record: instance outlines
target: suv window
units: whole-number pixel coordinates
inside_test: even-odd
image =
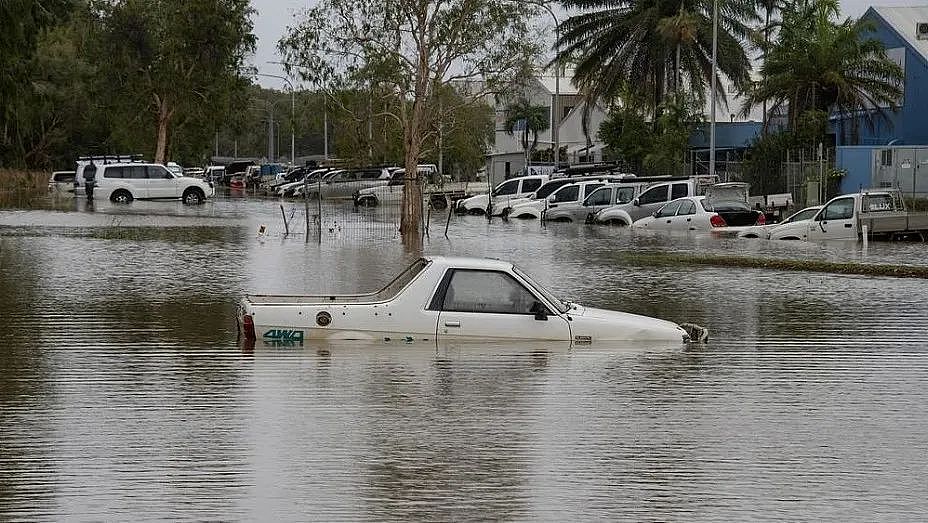
[[[147,177],[150,179],[174,179],[174,176],[166,168],[159,166],[147,166]]]
[[[657,217],[667,217],[674,216],[679,208],[682,201],[672,201],[661,208],[657,213]]]
[[[564,187],[555,193],[553,202],[556,203],[576,201],[580,198],[579,197],[580,187],[576,185],[572,185]]]
[[[470,270],[455,270],[446,291],[442,305],[442,311],[481,313],[514,314],[534,314],[533,306],[539,300],[522,285],[506,273],[492,271]]]
[[[120,178],[129,177],[124,175],[124,167],[119,167],[113,166],[104,168],[103,177],[108,179],[115,178]],[[85,178],[87,178],[86,173],[90,166],[85,169]]]
[[[124,178],[141,179],[148,179],[147,168],[144,166],[132,166],[130,167],[124,167]]]
[[[602,183],[597,183],[593,184],[587,184],[584,188],[584,195],[587,196],[591,194],[592,192],[601,187],[605,184]]]
[[[506,182],[505,182],[496,188],[497,189],[493,192],[493,196],[500,196],[511,195],[516,194],[519,184],[520,180],[511,180]]]
[[[548,182],[542,185],[540,189],[537,191],[536,196],[539,200],[540,199],[546,198],[559,188],[573,182],[570,180],[565,179],[561,180],[557,180]]]
[[[542,184],[542,179],[525,179],[522,184],[521,193],[528,193],[536,191]]]
[[[667,201],[667,197],[668,185],[660,185],[647,190],[639,196],[639,203],[643,205],[646,204],[653,204]]]
[[[635,193],[635,188],[631,187],[621,187],[616,189],[615,204],[622,204],[630,202],[634,199]]]
[[[362,171],[360,177],[361,179],[366,180],[370,180],[379,179],[382,174],[382,172],[378,170],[370,170],[366,171]]]
[[[590,206],[607,205],[610,203],[611,193],[611,189],[607,188],[599,188],[588,196],[584,202],[583,206]]]
[[[671,194],[671,200],[688,196],[688,185],[685,183],[676,183],[672,185]]]

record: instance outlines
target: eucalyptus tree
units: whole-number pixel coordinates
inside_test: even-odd
[[[649,108],[657,116],[660,108],[670,92],[681,90],[701,95],[710,81],[712,73],[712,2],[700,0],[561,0],[565,8],[581,11],[562,23],[558,45],[560,63],[575,63],[574,82],[592,99],[614,99],[623,89],[630,88],[644,95]],[[749,23],[757,19],[753,3],[748,0],[719,0],[718,71],[738,89],[747,86],[751,66],[744,47],[751,31]]]
[[[156,162],[167,162],[173,130],[196,120],[198,129],[219,125],[221,119],[243,101],[241,95],[250,87],[252,75],[247,66],[247,59],[254,50],[256,41],[251,17],[254,12],[248,0],[106,0],[92,3],[98,23],[93,33],[96,38],[96,54],[102,75],[107,79],[108,94],[113,100],[112,106],[120,108],[128,119],[142,115],[150,116]]]
[[[320,0],[316,5],[302,12],[278,46],[287,63],[305,80],[328,92],[349,89],[366,90],[372,93],[387,93],[391,103],[378,99],[373,117],[385,115],[397,121],[403,132],[404,164],[408,175],[405,181],[400,229],[404,240],[418,239],[422,214],[422,198],[417,168],[425,143],[441,128],[434,123],[457,109],[440,103],[435,94],[446,86],[454,86],[461,95],[461,104],[482,103],[490,94],[504,91],[530,73],[534,58],[539,52],[530,24],[537,6],[511,0]]]
[[[777,36],[765,50],[766,59],[761,68],[763,78],[751,92],[745,103],[745,112],[753,105],[769,102],[771,112],[787,108],[790,128],[795,130],[802,115],[810,111],[835,113],[844,118],[851,118],[856,135],[857,114],[871,124],[878,118],[886,118],[886,109],[895,109],[902,94],[903,71],[899,65],[887,57],[884,45],[868,35],[875,30],[871,22],[847,18],[839,22],[840,9],[837,0],[798,0],[782,6]]]

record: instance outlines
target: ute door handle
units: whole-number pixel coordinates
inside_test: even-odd
[[[848,228],[852,228],[852,224],[850,223],[848,223],[843,225],[845,226],[843,227]]]
[[[669,219],[665,222],[669,224],[671,223],[671,220]]]
[[[447,327],[458,327],[458,329],[461,325],[460,321],[447,321],[443,324]]]
[[[688,219],[685,221],[690,222],[692,221],[692,218],[686,218]]]

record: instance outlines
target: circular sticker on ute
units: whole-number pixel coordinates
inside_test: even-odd
[[[326,326],[330,324],[332,319],[330,314],[325,311],[321,311],[316,316],[316,321],[319,326]]]

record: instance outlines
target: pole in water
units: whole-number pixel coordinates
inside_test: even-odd
[[[308,243],[309,239],[310,220],[309,215],[308,188],[308,176],[304,176],[303,186],[304,190],[304,203],[305,225],[305,238],[304,243]]]
[[[322,188],[321,183],[321,176],[317,178],[317,213],[318,211],[317,221],[318,243],[321,244],[322,234],[322,214],[321,191]]]
[[[451,217],[453,213],[453,209],[451,208],[456,204],[454,203],[451,205],[449,205],[448,212],[448,216],[446,222],[446,226],[444,231],[444,235],[447,239],[448,237],[448,230],[450,225]]]
[[[289,235],[289,227],[287,217],[285,213],[283,205],[281,203],[280,208],[280,209],[284,223],[285,229],[285,237]]]

